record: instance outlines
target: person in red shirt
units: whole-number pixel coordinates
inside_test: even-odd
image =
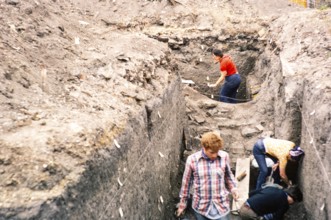
[[[229,103],[236,103],[236,99],[237,91],[241,83],[241,79],[240,75],[239,75],[235,64],[232,59],[229,55],[224,55],[222,51],[218,49],[214,49],[213,52],[213,56],[215,61],[220,63],[220,69],[221,75],[220,77],[215,84],[212,84],[208,86],[211,87],[216,87],[224,81],[226,82],[223,85],[220,90],[220,96],[219,101]]]

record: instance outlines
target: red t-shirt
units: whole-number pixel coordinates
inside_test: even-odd
[[[237,73],[237,69],[234,63],[229,55],[224,55],[221,60],[220,65],[220,71],[226,71],[227,73],[226,77],[227,76],[229,76],[234,74]]]

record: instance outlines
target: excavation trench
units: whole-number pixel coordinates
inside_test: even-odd
[[[270,57],[274,55],[268,54],[265,42],[251,36],[245,36],[239,35],[227,40],[232,43],[226,44],[217,40],[213,41],[209,38],[189,41],[185,46],[175,48],[174,52],[178,60],[185,60],[185,62],[179,62],[179,67],[184,84],[184,94],[186,97],[186,110],[188,121],[188,125],[184,131],[183,149],[177,182],[177,186],[180,187],[181,179],[186,159],[188,155],[200,150],[199,138],[205,131],[218,131],[225,141],[226,150],[230,155],[233,173],[235,173],[235,167],[237,158],[249,157],[252,153],[252,148],[255,141],[260,137],[264,137],[268,136],[275,137],[273,129],[273,124],[275,119],[274,110],[258,102],[259,97],[263,95],[259,93],[263,85],[271,83],[266,81],[268,72],[273,75],[278,75],[277,71],[281,70],[281,65],[277,59]],[[220,48],[220,44],[226,54],[232,55],[236,63],[240,74],[243,80],[238,92],[238,104],[233,105],[218,102],[218,89],[210,89],[206,84],[216,82],[219,76],[218,64],[213,64],[212,53],[212,48]],[[302,204],[293,206],[286,214],[285,219],[297,219],[297,216],[304,216],[305,211]],[[290,163],[287,167],[287,174],[294,184],[298,183],[298,165],[294,163]],[[252,166],[250,168],[250,190],[254,190],[259,169]],[[296,126],[292,131],[294,136],[300,133],[301,127],[300,114],[295,113],[291,115]],[[258,108],[267,108],[263,113],[266,117],[258,117],[252,115],[252,111],[260,115]],[[194,219],[192,212],[190,208],[185,217],[189,219]],[[264,128],[257,129],[253,125],[258,125]],[[244,120],[251,115],[253,120]],[[274,64],[272,69],[270,68],[273,61],[279,63]],[[264,90],[264,94],[270,94],[270,91]],[[179,188],[177,188],[174,194],[179,193]],[[242,117],[231,117],[235,115],[242,115]],[[233,220],[238,218],[234,215],[232,215]],[[187,80],[194,81],[187,84]],[[178,197],[173,200],[179,201]]]
[[[236,35],[220,41],[215,37],[208,37],[204,38],[200,37],[196,39],[186,40],[186,45],[182,45],[181,47],[172,47],[174,53],[177,55],[176,58],[179,62],[181,77],[185,80],[190,80],[190,85],[191,87],[207,97],[215,100],[219,100],[219,88],[212,88],[208,87],[208,84],[215,83],[220,76],[219,68],[219,64],[215,64],[212,55],[212,50],[215,48],[221,49],[226,54],[230,55],[237,65],[238,71],[242,78],[242,82],[238,90],[237,99],[237,103],[241,103],[251,101],[254,95],[258,93],[258,85],[252,84],[257,82],[250,82],[247,80],[249,76],[254,76],[254,70],[258,57],[262,53],[265,42],[260,42],[257,36],[250,36]]]
[[[303,219],[327,219],[330,214],[330,144],[330,60],[329,36],[330,10],[300,10],[287,1],[238,0],[212,1],[167,0],[149,1],[85,1],[83,5],[81,0],[61,1],[7,0],[0,4],[4,26],[0,24],[2,58],[0,80],[1,113],[0,118],[0,219],[24,220],[29,219],[96,219],[101,220],[124,219],[161,220],[178,219],[174,216],[185,160],[189,154],[200,149],[199,136],[207,131],[218,131],[224,139],[225,151],[229,152],[233,170],[238,157],[249,157],[257,137],[272,136],[293,141],[305,150],[305,157],[294,176],[304,191],[304,203],[309,209],[306,216],[302,202],[297,209],[289,209],[286,219]],[[206,85],[216,81],[219,76],[218,65],[212,62],[211,48],[219,48],[233,58],[243,79],[238,96],[238,105],[217,102],[219,88],[212,90]],[[192,80],[194,84],[183,84],[181,80]]]
[[[119,89],[124,101],[123,106],[129,107],[110,115],[102,115],[97,118],[108,119],[99,123],[95,134],[84,135],[80,134],[74,144],[65,141],[54,144],[54,151],[58,154],[56,158],[60,164],[62,153],[66,159],[70,154],[70,166],[74,157],[84,167],[62,180],[66,186],[62,191],[55,187],[30,191],[36,195],[33,199],[26,202],[18,197],[10,197],[14,205],[1,207],[0,219],[119,219],[131,219],[162,220],[177,219],[174,215],[178,198],[185,161],[189,154],[200,149],[199,140],[200,135],[207,131],[219,131],[224,140],[225,150],[230,154],[233,170],[237,158],[250,156],[253,144],[259,136],[275,135],[276,108],[281,107],[270,103],[272,96],[268,95],[269,88],[282,92],[277,76],[281,70],[279,59],[273,54],[267,53],[274,48],[266,48],[266,42],[258,40],[257,36],[232,35],[225,40],[213,36],[203,37],[193,37],[189,39],[172,39],[166,44],[161,44],[153,39],[145,37],[140,40],[134,39],[135,44],[142,47],[147,44],[154,45],[154,56],[136,51],[128,50],[131,58],[115,51],[109,54],[112,60],[119,61],[112,66],[101,65],[99,72],[103,76],[92,82],[106,81],[102,89],[114,89],[104,94],[118,94]],[[220,47],[235,60],[243,81],[238,97],[246,101],[235,105],[223,103],[211,99],[211,93],[217,98],[217,89],[211,91],[206,83],[215,81],[219,77],[218,66],[213,63],[210,49]],[[130,83],[130,89],[121,87],[123,78],[119,77],[109,78],[109,69],[114,69],[123,66],[127,67],[122,73]],[[301,125],[296,108],[289,112],[287,120],[292,120]],[[42,164],[42,175],[49,173],[51,177],[56,177],[52,171],[52,164]],[[80,150],[92,145],[96,151],[76,155],[73,146]],[[118,40],[113,44],[119,44],[126,40],[123,45],[130,45],[131,36]],[[195,82],[191,86],[182,83],[182,79],[189,79]],[[297,127],[288,132],[292,137],[298,134]],[[46,181],[37,179],[37,183],[48,185]],[[157,93],[154,97],[148,98],[148,93]],[[102,99],[112,101],[113,97],[102,97]],[[119,87],[108,86],[110,81]],[[90,126],[92,120],[88,120],[86,127]],[[101,113],[108,112],[98,108]],[[20,196],[27,195],[24,190]],[[172,49],[169,54],[167,45]],[[118,105],[119,100],[111,106]],[[118,122],[120,118],[126,123]],[[7,185],[12,189],[15,185]],[[187,216],[192,217],[189,210]],[[132,105],[138,107],[129,109]],[[68,136],[76,137],[74,133]],[[12,148],[2,148],[8,151]],[[102,108],[108,109],[109,105]],[[71,150],[65,151],[66,147]]]

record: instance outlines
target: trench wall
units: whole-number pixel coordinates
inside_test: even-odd
[[[180,81],[177,80],[166,90],[162,98],[152,101],[145,106],[145,109],[129,122],[127,130],[118,140],[119,144],[124,147],[118,149],[114,149],[113,153],[107,152],[100,154],[103,158],[100,162],[94,169],[100,169],[100,175],[107,175],[107,171],[110,178],[106,178],[100,189],[88,202],[83,205],[85,210],[84,219],[119,219],[123,212],[123,219],[170,219],[166,212],[169,208],[167,206],[172,199],[171,192],[173,187],[176,182],[177,170],[177,166],[179,162],[180,148],[182,142],[185,107],[180,88]],[[110,160],[115,160],[116,164],[108,162]],[[120,187],[119,180],[124,185]],[[82,211],[76,210],[77,215]],[[82,219],[74,217],[70,219]]]
[[[330,163],[331,152],[330,148],[331,142],[330,133],[331,135],[331,114],[329,109],[331,108],[331,96],[329,82],[329,74],[325,69],[318,72],[319,74],[312,77],[291,76],[287,73],[283,63],[281,63],[284,89],[278,100],[279,101],[283,100],[286,105],[277,105],[282,107],[276,109],[275,119],[280,123],[275,122],[277,128],[276,133],[280,134],[300,145],[305,151],[305,156],[300,164],[298,164],[298,173],[294,174],[298,177],[298,182],[303,192],[304,198],[303,203],[307,213],[306,219],[329,219],[331,216],[331,177]]]
[[[302,121],[301,144],[305,150],[305,154],[300,175],[302,182],[302,188],[304,192],[304,203],[308,213],[308,219],[331,219],[331,162],[330,160],[331,154],[331,125],[331,114],[330,110],[331,106],[330,102],[331,98],[330,87],[325,87],[323,86],[319,89],[317,89],[321,83],[326,82],[325,80],[307,79],[305,81],[304,96],[302,108]]]
[[[169,211],[173,205],[172,189],[176,183],[181,143],[182,145],[185,107],[185,103],[181,93],[181,83],[178,77],[165,91],[162,97],[157,98],[142,106],[142,110],[129,120],[125,131],[117,139],[120,149],[113,144],[98,151],[94,156],[92,160],[88,162],[87,167],[78,184],[69,187],[62,197],[46,203],[41,207],[41,211],[37,219],[105,219],[109,220],[116,219],[172,219],[174,213]]]
[[[271,103],[270,111],[274,116],[273,124],[275,137],[291,140],[302,147],[305,151],[305,156],[299,164],[292,164],[293,170],[287,173],[291,179],[296,179],[303,193],[304,198],[300,206],[304,206],[304,213],[299,212],[295,213],[292,210],[291,214],[299,219],[330,219],[331,215],[331,151],[331,113],[329,109],[331,109],[330,74],[328,70],[324,69],[318,71],[312,76],[304,76],[301,74],[290,74],[287,61],[282,54],[279,56],[267,52],[261,55],[257,63],[255,73],[265,73],[265,83],[258,102],[255,105],[259,108],[264,103]],[[306,71],[303,69],[298,69],[298,73]],[[263,76],[256,75],[262,78]]]
[[[276,96],[275,115],[275,130],[276,136],[280,136],[293,141],[305,150],[305,156],[301,162],[297,166],[298,173],[295,174],[304,196],[303,203],[306,210],[306,219],[329,219],[331,216],[331,163],[329,158],[331,157],[331,140],[330,136],[331,132],[331,114],[329,109],[331,108],[331,99],[330,86],[327,85],[329,77],[327,71],[320,71],[318,76],[301,78],[301,76],[283,77],[283,81],[279,80],[285,87],[280,89],[281,93]],[[288,75],[285,70],[284,66],[280,63],[282,70],[282,76]],[[291,87],[296,89],[293,94],[285,92]]]

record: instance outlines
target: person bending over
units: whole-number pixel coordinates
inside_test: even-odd
[[[213,57],[215,61],[215,62],[219,62],[220,66],[220,71],[221,75],[220,77],[215,84],[212,84],[208,86],[213,88],[218,86],[224,81],[225,81],[223,85],[220,90],[220,96],[219,101],[229,103],[236,103],[236,99],[237,91],[241,83],[241,79],[240,75],[239,75],[235,64],[232,59],[229,55],[224,55],[222,51],[218,49],[214,49],[213,52]]]
[[[302,193],[298,187],[293,185],[288,188],[284,189],[279,188],[271,185],[269,186],[267,185],[266,187],[253,191],[249,193],[249,197],[246,201],[241,207],[239,211],[240,215],[243,220],[255,219],[272,220],[281,220],[291,204],[302,201]]]
[[[266,138],[260,139],[254,144],[253,150],[253,154],[259,167],[259,173],[256,185],[256,189],[260,189],[265,182],[268,173],[268,169],[265,158],[266,154],[267,154],[274,158],[278,160],[278,161],[273,168],[275,170],[279,168],[279,173],[280,177],[285,184],[291,185],[290,181],[286,174],[286,166],[289,160],[294,161],[299,161],[304,154],[304,152],[299,146],[295,146],[295,143],[291,142],[292,141],[270,138]]]

